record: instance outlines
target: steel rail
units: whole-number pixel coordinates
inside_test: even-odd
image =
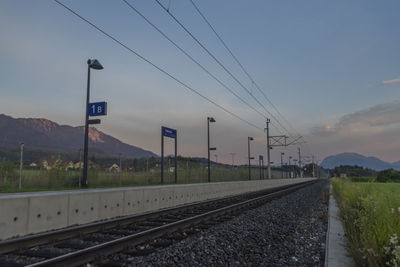
[[[87,248],[35,263],[27,266],[33,267],[42,266],[74,266],[83,264],[98,259],[102,257],[128,249],[143,243],[189,227],[191,227],[205,221],[212,219],[231,213],[233,213],[248,207],[252,207],[260,204],[272,199],[285,195],[316,182],[317,180],[306,182],[294,185],[276,192],[269,193],[265,195],[257,197],[210,211],[174,222],[143,231],[100,244]]]

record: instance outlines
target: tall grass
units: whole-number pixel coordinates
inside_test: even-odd
[[[22,190],[18,190],[19,176],[18,172],[13,172],[12,175],[6,175],[0,176],[0,192],[38,191],[45,190],[54,190],[79,189],[79,181],[81,177],[79,170],[60,170],[54,169],[48,170],[43,169],[39,170],[24,170],[22,178]],[[88,169],[88,184],[89,188],[100,188],[126,186],[133,186],[156,185],[161,184],[161,172],[159,168],[146,171],[133,171],[111,172],[95,169]],[[248,168],[242,167],[221,167],[215,166],[211,168],[211,182],[218,182],[248,180]],[[196,183],[207,182],[207,169],[203,166],[199,166],[183,168],[178,168],[177,178],[177,183]],[[164,184],[171,184],[175,183],[175,174],[167,169],[164,172]],[[256,180],[260,179],[260,173],[258,168],[253,168],[251,174],[251,179]],[[280,178],[280,173],[273,171],[273,177]]]
[[[352,255],[359,266],[398,266],[400,262],[400,184],[366,183],[354,183],[344,179],[333,179],[334,194],[338,200],[341,214]]]

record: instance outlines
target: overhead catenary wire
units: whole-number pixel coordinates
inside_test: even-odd
[[[224,88],[227,90],[245,104],[254,111],[260,115],[266,120],[266,116],[261,112],[252,106],[245,100],[236,93],[224,83],[213,74],[205,67],[195,59],[187,52],[180,46],[175,42],[166,34],[158,27],[153,23],[136,8],[126,0],[122,0],[128,7],[134,11],[141,17],[158,32],[166,39],[171,43],[186,56],[193,62],[197,65],[211,77],[216,81]]]
[[[198,91],[185,83],[162,68],[157,65],[128,46],[90,21],[82,16],[78,13],[63,3],[58,0],[53,0],[58,4],[82,20],[110,39],[138,57],[139,58],[152,66],[161,72],[181,85],[188,90],[196,94],[225,112],[245,123],[263,132],[263,129],[236,114],[208,97],[202,94]]]
[[[288,135],[292,137],[292,134],[281,123],[261,102],[253,95],[247,87],[243,85],[243,83],[238,80],[235,75],[233,75],[231,71],[219,60],[216,57],[203,43],[199,41],[199,40],[175,15],[170,12],[170,10],[165,7],[159,0],[155,0],[161,8],[167,12],[172,19],[187,33],[195,42],[199,44],[206,53],[222,68],[227,72],[229,76],[231,76],[233,80],[241,86],[263,109],[277,122],[282,129],[288,133]]]
[[[203,13],[194,2],[193,0],[189,0],[195,9],[214,33],[232,57],[240,67],[250,80],[252,84],[254,84],[257,89],[274,109],[277,113],[297,135],[301,136],[298,132],[286,118],[281,113],[267,96],[263,90],[262,90],[242,64],[218,33],[208,20]]]

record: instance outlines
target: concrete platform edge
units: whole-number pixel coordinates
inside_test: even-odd
[[[352,267],[356,266],[356,265],[352,257],[349,256],[349,250],[346,239],[343,225],[339,217],[339,209],[337,203],[333,194],[332,184],[330,184],[329,195],[328,220],[328,224],[326,240],[325,261],[325,267]]]

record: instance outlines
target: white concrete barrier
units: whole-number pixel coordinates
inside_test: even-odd
[[[0,239],[3,239],[62,228],[69,226],[87,223],[106,219],[135,214],[191,203],[250,192],[313,180],[315,178],[301,178],[299,179],[275,179],[217,183],[182,184],[174,185],[116,188],[42,192],[0,194]]]

